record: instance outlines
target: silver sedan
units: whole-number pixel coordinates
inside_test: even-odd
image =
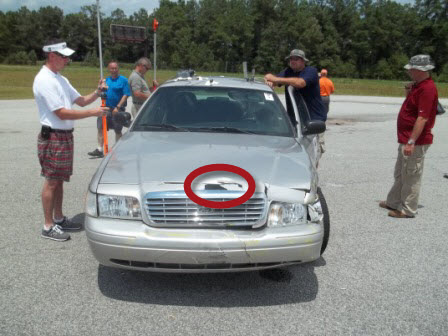
[[[138,270],[164,272],[222,272],[254,270],[286,266],[317,260],[326,248],[330,227],[327,205],[318,184],[317,163],[319,156],[316,135],[326,130],[323,122],[311,121],[301,96],[291,87],[287,89],[287,105],[285,110],[276,94],[265,84],[247,80],[218,77],[209,78],[193,77],[173,79],[161,86],[142,107],[129,130],[104,159],[92,179],[86,196],[86,233],[93,255],[102,265]],[[197,176],[192,183],[186,183],[187,177],[199,168],[216,164],[240,168],[249,174],[253,181],[233,170],[210,170]],[[251,189],[250,197],[240,204],[228,207],[219,207],[227,202],[245,197]],[[187,189],[192,191],[202,202],[197,201],[188,195]],[[216,206],[209,206],[211,200]]]

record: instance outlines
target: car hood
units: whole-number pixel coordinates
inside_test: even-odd
[[[261,186],[273,185],[280,187],[299,189],[310,189],[311,179],[311,164],[308,156],[304,149],[294,138],[271,136],[224,133],[178,132],[128,132],[120,141],[110,154],[99,182],[101,184],[133,184],[143,186],[165,185],[170,187],[164,189],[182,189],[185,178],[194,170],[202,166],[219,163],[233,165],[242,168],[251,174],[256,182],[258,190]],[[216,174],[223,176],[227,174],[220,172]]]

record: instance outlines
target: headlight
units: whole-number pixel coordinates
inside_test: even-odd
[[[141,219],[141,213],[139,201],[134,197],[128,196],[124,196],[106,195],[98,194],[98,212],[99,216],[104,217],[116,218],[125,219]]]
[[[306,208],[303,204],[293,203],[287,203],[273,202],[271,205],[268,217],[268,227],[277,227],[293,225],[305,224],[307,221],[307,215]]]
[[[93,217],[98,217],[97,206],[96,194],[91,192],[92,191],[88,190],[86,196],[85,204],[85,208],[86,214]]]

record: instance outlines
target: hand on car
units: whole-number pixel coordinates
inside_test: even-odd
[[[266,84],[272,88],[273,88],[275,84],[274,82],[275,76],[271,74],[266,74],[264,77],[265,84]]]

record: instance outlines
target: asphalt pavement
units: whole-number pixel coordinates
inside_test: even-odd
[[[387,216],[387,211],[378,207],[378,202],[384,199],[391,185],[397,149],[396,136],[396,117],[403,98],[332,96],[329,118],[325,135],[327,151],[320,162],[320,183],[330,209],[331,231],[329,244],[324,256],[315,262],[289,268],[284,272],[261,275],[257,272],[242,273],[181,275],[134,272],[99,266],[90,252],[84,231],[73,233],[70,241],[62,243],[42,239],[40,235],[43,219],[40,194],[43,180],[37,158],[36,139],[40,127],[34,100],[0,101],[0,181],[1,185],[0,266],[0,335],[277,335],[448,335],[448,294],[447,193],[448,181],[442,174],[448,172],[448,115],[438,117],[433,131],[435,140],[426,157],[418,217],[414,219],[395,219]],[[89,181],[101,159],[92,159],[86,154],[96,147],[96,119],[76,120],[74,173],[70,183],[65,184],[64,209],[67,215],[81,222],[84,217],[84,197]],[[108,135],[113,145],[113,131]]]

